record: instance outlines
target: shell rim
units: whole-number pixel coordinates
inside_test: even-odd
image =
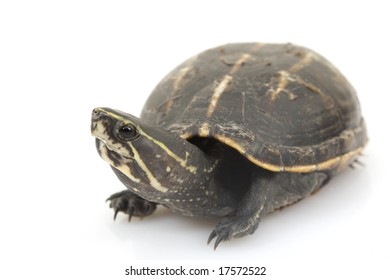
[[[275,172],[308,173],[318,171],[334,169],[338,171],[344,168],[360,155],[361,155],[364,148],[368,142],[368,139],[362,145],[355,149],[348,152],[332,158],[326,160],[318,163],[305,165],[283,166],[278,165],[270,163],[260,160],[254,156],[245,152],[241,145],[236,142],[228,137],[221,135],[217,134],[210,137],[220,142],[227,145],[236,150],[240,153],[250,161],[256,165],[267,170]],[[180,138],[187,140],[197,135],[190,133],[185,133],[181,135],[180,134]]]

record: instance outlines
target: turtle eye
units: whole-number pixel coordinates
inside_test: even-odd
[[[139,135],[135,126],[131,124],[126,124],[121,126],[120,126],[118,130],[118,138],[120,138],[122,140],[128,141],[133,140],[139,136],[137,135]]]

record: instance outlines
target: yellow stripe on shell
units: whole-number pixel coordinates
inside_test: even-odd
[[[204,137],[205,137],[209,136],[210,130],[209,124],[207,123],[203,123],[199,130],[199,136]]]
[[[270,97],[273,102],[279,94],[283,91],[284,91],[289,81],[289,73],[285,71],[279,71],[279,82],[276,89],[272,91],[272,92]]]
[[[211,99],[207,112],[207,117],[211,117],[212,113],[213,114],[219,100],[223,93],[226,89],[228,85],[231,81],[233,77],[230,75],[225,75],[222,80],[216,87],[214,90],[212,97],[211,95]]]
[[[235,149],[246,157],[250,161],[256,165],[265,169],[276,172],[281,172],[304,173],[309,173],[315,171],[334,169],[339,171],[348,166],[355,158],[361,154],[364,147],[364,144],[363,146],[337,157],[329,159],[325,161],[315,164],[304,165],[286,166],[282,166],[265,162],[260,160],[252,155],[246,154],[242,146],[233,140],[225,136],[219,135],[215,135],[214,138],[219,141]]]
[[[215,87],[209,106],[208,105],[207,116],[208,118],[212,116],[214,112],[218,102],[220,98],[226,89],[233,78],[233,76],[232,75],[236,73],[242,66],[246,61],[248,61],[251,56],[250,54],[246,53],[244,53],[235,63],[229,72],[229,74],[225,75],[219,84]],[[258,44],[255,49],[257,49],[263,46],[264,45]]]
[[[310,64],[313,60],[314,56],[314,54],[310,52],[307,52],[303,57],[303,58],[296,63],[292,65],[289,69],[289,72],[294,73],[298,72],[299,71]]]
[[[183,80],[186,75],[191,69],[192,68],[187,66],[179,70],[177,74],[173,83],[173,88],[169,98],[166,104],[166,110],[168,113],[171,109],[173,105],[174,101],[174,99],[178,91]]]

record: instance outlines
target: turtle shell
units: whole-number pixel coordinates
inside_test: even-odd
[[[367,141],[366,129],[355,90],[346,79],[333,65],[320,55],[306,48],[289,44],[238,43],[225,45],[205,51],[181,64],[163,79],[157,86],[148,99],[140,117],[152,124],[171,131],[188,140],[194,137],[210,137],[234,148],[255,164],[272,171],[309,172],[317,170],[340,169],[348,164],[358,156]]]

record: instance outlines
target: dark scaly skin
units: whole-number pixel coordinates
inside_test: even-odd
[[[279,172],[272,172],[260,168],[256,168],[251,164],[246,165],[243,159],[238,159],[242,156],[235,154],[228,157],[234,161],[227,161],[221,164],[221,170],[217,170],[215,176],[215,181],[217,193],[217,207],[209,208],[205,206],[201,208],[201,211],[193,209],[192,215],[197,216],[219,216],[223,213],[224,218],[222,218],[210,235],[208,241],[209,244],[215,237],[214,249],[216,249],[220,242],[254,233],[263,217],[267,214],[276,210],[295,203],[316,191],[324,185],[329,180],[329,174],[322,172],[316,172],[304,174]],[[109,199],[111,202],[110,206],[115,209],[114,219],[119,211],[129,215],[129,219],[133,216],[143,217],[152,214],[156,207],[157,203],[151,202],[136,195],[129,190],[112,195]],[[114,171],[125,185],[129,185],[134,184],[114,169]],[[179,211],[180,205],[176,204],[174,211],[186,215],[186,211]],[[188,202],[182,205],[184,209],[191,208]],[[192,192],[191,197],[196,197],[196,192]],[[170,206],[161,201],[161,204],[170,208]],[[240,168],[241,174],[234,172]],[[243,178],[237,176],[237,175],[246,176]],[[135,199],[138,203],[133,203]]]

